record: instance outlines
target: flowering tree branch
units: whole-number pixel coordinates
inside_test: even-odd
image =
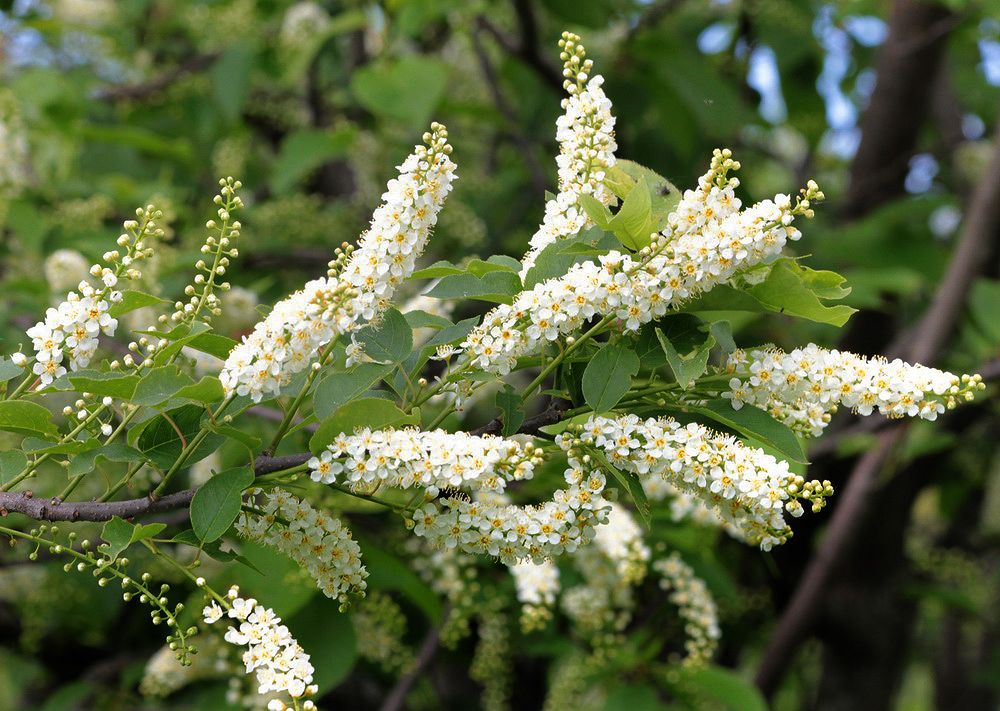
[[[757,672],[756,685],[767,695],[773,694],[788,666],[788,661],[811,629],[822,598],[836,568],[858,531],[861,522],[872,503],[871,495],[879,475],[892,450],[902,439],[907,430],[907,424],[899,424],[881,433],[876,444],[857,463],[842,493],[840,502],[833,514],[822,544],[807,568],[769,643]],[[909,340],[906,355],[912,360],[926,362],[934,360],[956,323],[969,288],[980,268],[989,245],[1000,231],[1000,143],[998,143],[986,172],[973,194],[967,211],[963,233],[935,298]]]

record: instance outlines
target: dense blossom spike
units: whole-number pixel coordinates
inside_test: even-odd
[[[522,629],[526,632],[542,628],[552,616],[551,610],[555,603],[560,587],[558,567],[551,561],[534,562],[530,560],[525,560],[512,565],[509,569],[514,579],[517,599],[522,604],[521,619]]]
[[[575,331],[593,317],[613,316],[621,320],[626,330],[635,331],[642,325],[665,315],[668,309],[733,279],[737,274],[777,256],[788,240],[797,240],[801,233],[791,224],[797,215],[811,216],[810,202],[823,197],[812,180],[796,201],[787,195],[779,195],[741,211],[739,199],[733,193],[739,181],[727,174],[739,167],[728,151],[716,151],[709,171],[700,179],[698,190],[688,190],[669,218],[668,225],[645,250],[634,256],[614,251],[600,257],[598,263],[584,262],[573,266],[564,276],[544,281],[530,290],[521,292],[510,305],[501,305],[491,311],[463,343],[464,357],[477,368],[499,374],[508,374],[519,357],[535,354],[540,346]]]
[[[685,631],[688,636],[685,642],[686,655],[682,662],[685,666],[697,666],[708,662],[714,653],[721,635],[716,605],[704,581],[695,576],[690,566],[682,560],[679,554],[673,553],[666,558],[655,561],[652,566],[661,576],[660,587],[670,592],[670,601],[678,606],[680,615],[685,622]]]
[[[870,358],[843,351],[825,349],[813,344],[786,353],[777,349],[733,352],[726,364],[731,371],[746,372],[747,376],[731,378],[729,392],[723,393],[737,410],[746,403],[765,409],[776,419],[799,431],[814,436],[820,435],[839,405],[844,405],[862,415],[869,415],[876,411],[891,418],[916,417],[933,421],[940,414],[961,402],[974,399],[974,392],[985,387],[979,375],[957,375],[926,366],[878,357]]]
[[[611,103],[602,89],[604,78],[599,75],[591,76],[592,60],[588,59],[578,36],[565,31],[559,44],[564,65],[565,87],[570,95],[562,100],[563,114],[558,118],[556,137],[560,147],[560,154],[557,158],[559,193],[546,202],[543,221],[531,239],[529,249],[523,258],[520,275],[522,280],[534,265],[539,254],[549,245],[558,240],[573,236],[593,223],[578,203],[581,195],[590,195],[607,206],[615,197],[605,184],[606,171],[614,165],[617,146],[614,136],[615,119],[611,112]]]
[[[423,432],[413,429],[373,431],[365,428],[351,435],[340,434],[321,455],[308,462],[313,480],[325,483],[343,482],[355,487],[368,487],[376,483],[400,488],[425,487],[430,496],[436,496],[440,489],[452,487],[476,488],[486,491],[503,491],[508,481],[530,479],[541,460],[540,453],[530,443],[523,445],[518,442],[491,435],[477,436],[464,433],[449,433],[442,430]]]
[[[318,688],[313,682],[314,668],[308,655],[272,609],[263,607],[253,598],[240,598],[238,587],[233,586],[227,594],[227,611],[214,601],[204,608],[203,617],[206,624],[214,624],[225,615],[234,621],[235,626],[229,626],[224,638],[229,643],[247,648],[242,657],[247,673],[255,673],[259,694],[266,695],[276,692],[286,692],[293,700],[293,705],[286,705],[281,699],[268,702],[268,711],[284,711],[292,708],[308,710],[317,708],[309,698],[317,693]]]
[[[360,547],[341,521],[281,489],[276,489],[270,492],[252,492],[258,513],[246,513],[236,523],[239,534],[276,548],[300,565],[314,577],[318,587],[326,596],[345,604],[351,594],[364,593],[368,572],[362,563]]]
[[[442,206],[452,187],[456,167],[450,158],[451,149],[446,128],[436,122],[424,136],[425,146],[419,146],[399,167],[399,177],[389,181],[382,204],[373,215],[370,228],[362,236],[356,249],[347,249],[334,263],[328,276],[308,282],[304,288],[276,304],[273,310],[228,356],[220,378],[227,393],[250,396],[255,402],[277,393],[296,374],[313,364],[320,350],[336,338],[378,318],[401,283],[414,269],[416,259],[422,252]]]
[[[785,512],[797,517],[803,513],[803,499],[817,512],[832,492],[829,482],[807,481],[789,471],[788,464],[731,436],[719,434],[696,422],[683,425],[670,418],[641,420],[637,415],[625,415],[614,419],[598,416],[585,423],[580,437],[584,444],[598,448],[614,466],[637,474],[641,479],[663,478],[684,492],[697,498],[718,513],[721,518],[741,530],[749,542],[758,543],[765,550],[786,541],[791,531],[783,516]]]

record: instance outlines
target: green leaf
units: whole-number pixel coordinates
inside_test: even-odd
[[[349,614],[341,613],[337,606],[324,597],[316,595],[286,622],[298,643],[308,650],[313,659],[323,661],[316,665],[313,682],[323,689],[332,689],[348,677],[358,658],[357,640]]]
[[[513,297],[522,290],[522,284],[517,274],[507,271],[491,271],[480,276],[470,273],[457,274],[444,277],[427,292],[428,296],[440,299],[476,299],[494,303],[509,304],[513,302]]]
[[[25,469],[27,465],[27,457],[21,452],[14,450],[0,452],[0,483],[5,483],[11,480]]]
[[[322,420],[328,417],[340,407],[368,390],[377,382],[388,376],[394,369],[393,364],[362,363],[345,372],[334,372],[322,380],[317,387],[313,399],[313,408],[317,418]]]
[[[175,365],[156,367],[146,372],[136,386],[135,391],[131,399],[132,403],[138,405],[153,406],[158,405],[176,396],[181,389],[193,385],[193,381],[191,377],[184,373]]]
[[[239,118],[250,91],[251,75],[255,61],[254,50],[250,47],[239,43],[226,49],[212,67],[210,73],[212,88],[212,98],[225,120],[232,123]]]
[[[257,451],[262,442],[261,438],[251,435],[236,427],[228,425],[207,423],[206,427],[212,431],[222,435],[227,438],[238,442],[245,446],[252,454]]]
[[[801,463],[808,463],[807,458],[800,442],[792,430],[772,417],[766,412],[753,406],[744,404],[740,410],[734,410],[730,400],[718,399],[707,402],[704,406],[684,406],[689,411],[699,413],[728,427],[751,439],[756,440],[772,447],[789,460]]]
[[[631,161],[619,159],[607,173],[605,181],[618,197],[624,199],[640,178],[644,179],[650,195],[652,231],[659,230],[666,226],[668,216],[675,209],[681,198],[681,192],[668,180],[651,169]]]
[[[195,401],[205,403],[214,403],[222,400],[225,395],[223,387],[218,377],[212,376],[203,376],[200,381],[183,387],[176,391],[172,397]]]
[[[316,453],[320,452],[341,433],[353,433],[357,428],[366,427],[376,430],[419,424],[419,414],[406,414],[390,401],[378,398],[363,398],[344,404],[321,423],[309,442],[310,450]]]
[[[21,446],[24,451],[38,454],[42,453],[55,454],[79,454],[99,447],[101,443],[98,439],[92,438],[85,440],[72,440],[61,443],[54,443],[50,441],[29,436],[22,441]]]
[[[0,430],[29,435],[57,435],[57,429],[51,419],[51,412],[46,408],[33,402],[31,401],[0,401]]]
[[[311,129],[297,131],[288,135],[283,141],[277,158],[272,168],[271,186],[276,194],[285,194],[329,160],[345,156],[355,137],[355,132],[351,127],[336,130],[327,130]]]
[[[108,311],[111,316],[115,318],[119,318],[123,315],[145,307],[171,303],[165,300],[147,293],[133,290],[126,290],[122,292],[122,300],[111,305]]]
[[[471,317],[441,330],[425,343],[424,347],[435,347],[439,345],[454,344],[463,340],[475,328],[479,321],[478,317]]]
[[[614,217],[609,208],[591,195],[585,194],[581,194],[578,198],[578,204],[590,218],[597,227],[607,231],[611,231],[611,223]]]
[[[87,474],[93,471],[98,463],[102,460],[117,462],[139,462],[145,458],[140,451],[121,442],[113,442],[101,447],[87,450],[71,458],[67,472],[70,477]]]
[[[401,593],[417,607],[434,623],[440,622],[443,612],[439,597],[403,561],[378,547],[368,540],[364,540],[359,537],[359,544],[362,550],[362,559],[366,564],[370,574],[367,582],[370,589],[379,590],[397,590]]]
[[[115,516],[104,524],[101,536],[105,543],[98,547],[102,552],[114,560],[129,546],[132,540],[134,526],[117,516]]]
[[[717,343],[723,350],[724,354],[728,355],[738,349],[732,334],[732,326],[729,321],[721,320],[710,323],[710,333],[715,339]]]
[[[749,287],[749,292],[770,310],[836,326],[843,326],[856,310],[846,305],[827,306],[820,300],[833,293],[838,299],[850,292],[838,286],[844,279],[831,272],[818,272],[802,267],[790,259],[783,259],[774,263],[766,279],[762,283]],[[829,274],[839,279],[835,284]]]
[[[195,493],[190,505],[190,518],[193,531],[201,542],[210,543],[220,538],[230,527],[240,513],[242,502],[242,492],[254,482],[253,472],[247,468],[239,467],[226,470],[215,475]]]
[[[444,317],[421,310],[410,310],[403,315],[411,329],[426,328],[430,328],[438,330],[454,325],[452,321]]]
[[[220,334],[212,333],[202,333],[195,336],[186,342],[186,346],[193,349],[216,357],[221,359],[225,359],[233,348],[237,345],[237,341]]]
[[[355,340],[364,344],[364,352],[374,360],[383,363],[401,363],[411,352],[413,347],[412,330],[406,320],[400,312],[393,308],[388,308],[377,324],[371,324],[360,330],[357,334]]]
[[[626,248],[637,251],[650,243],[650,235],[655,226],[652,219],[650,191],[646,183],[645,177],[640,177],[627,195],[621,208],[609,223],[608,227],[622,243]]]
[[[517,433],[525,417],[522,398],[509,383],[505,383],[504,388],[496,393],[496,406],[501,410],[502,426],[501,434],[506,437]]]
[[[684,354],[679,354],[671,342],[666,336],[661,329],[657,328],[655,332],[665,355],[668,364],[677,382],[683,390],[688,390],[691,386],[706,370],[711,349],[715,344],[714,336],[708,335],[702,344]]]
[[[627,492],[635,505],[636,512],[648,530],[651,524],[651,508],[641,482],[636,474],[629,472],[624,472],[612,465],[602,452],[591,449],[590,454],[617,482],[620,489]]]
[[[555,242],[545,247],[537,256],[534,265],[525,276],[524,288],[529,289],[549,279],[564,275],[573,265],[593,258],[618,246],[618,241],[599,228],[592,227],[572,237]]]
[[[394,62],[374,62],[355,71],[351,76],[350,89],[361,105],[380,117],[400,121],[413,130],[424,129],[430,121],[431,115],[445,91],[449,73],[447,65],[442,61],[422,56],[411,55]]]
[[[706,666],[698,668],[684,669],[680,671],[681,683],[695,687],[700,694],[717,701],[732,711],[767,711],[768,706],[764,698],[753,684],[730,670],[715,666]]]
[[[16,365],[8,358],[0,358],[0,383],[5,383],[14,378],[23,374],[25,369]]]
[[[100,396],[108,396],[127,401],[131,401],[140,379],[139,375],[122,373],[87,371],[81,371],[77,373],[71,373],[66,377],[75,391],[91,393]]]
[[[205,411],[202,407],[195,405],[186,405],[150,419],[142,428],[136,428],[137,436],[130,431],[129,441],[134,444],[150,461],[160,468],[168,469],[180,454],[185,443],[189,442],[200,430]],[[220,445],[222,438],[218,435],[212,435],[205,439],[201,447],[195,450],[188,460],[188,464],[198,461],[200,456],[205,456]]]
[[[631,387],[631,377],[638,372],[640,365],[639,359],[634,351],[619,343],[610,343],[599,349],[588,364],[584,373],[582,383],[583,394],[586,402],[596,413],[606,412],[614,407]]]

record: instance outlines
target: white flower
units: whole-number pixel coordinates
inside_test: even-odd
[[[432,123],[432,133],[425,134],[426,147],[419,145],[399,168],[399,177],[389,181],[382,204],[374,213],[370,229],[364,235],[339,274],[311,281],[301,290],[281,301],[229,355],[219,378],[227,393],[250,396],[255,402],[275,394],[297,373],[310,366],[319,351],[340,335],[351,332],[380,315],[396,289],[412,271],[455,179],[455,165],[448,156],[451,151],[445,127]]]
[[[551,279],[519,294],[512,304],[499,306],[485,316],[482,324],[470,333],[463,344],[465,361],[478,368],[501,375],[509,373],[519,357],[536,354],[541,346],[579,329],[590,317],[611,316],[620,319],[626,330],[636,331],[640,326],[663,316],[670,307],[699,295],[736,277],[739,272],[777,257],[787,240],[797,240],[801,234],[791,225],[794,215],[807,213],[808,208],[797,203],[794,207],[785,195],[740,211],[740,202],[733,194],[738,181],[727,174],[738,167],[729,151],[715,151],[710,170],[700,179],[697,191],[688,190],[668,220],[668,226],[652,244],[648,255],[631,256],[614,250],[600,257],[598,263],[584,262],[573,266],[564,276]],[[819,195],[811,186],[808,195]]]
[[[914,417],[931,420],[961,400],[971,399],[973,391],[979,389],[981,380],[978,376],[961,376],[917,364],[908,364],[898,359],[890,361],[880,357],[868,358],[844,351],[822,349],[814,343],[787,353],[777,349],[733,352],[727,363],[730,371],[742,374],[731,379],[728,392],[722,394],[739,410],[745,403],[757,406],[792,428],[812,436],[820,435],[839,405],[844,405],[865,416],[876,411],[889,418]]]
[[[570,95],[561,102],[564,112],[557,121],[556,137],[560,147],[560,154],[557,158],[559,193],[546,203],[543,221],[531,239],[529,250],[523,258],[520,276],[524,279],[545,247],[561,239],[573,236],[593,223],[578,203],[580,195],[589,195],[605,205],[612,203],[615,197],[604,183],[606,171],[615,164],[614,152],[617,148],[614,135],[615,119],[611,112],[611,103],[602,89],[603,79],[600,75],[589,77],[593,62],[585,57],[585,51],[578,36],[565,31],[560,42],[565,70],[574,79],[565,81]]]
[[[671,592],[669,600],[679,607],[679,613],[685,622],[685,630],[688,636],[685,642],[686,655],[682,662],[686,666],[697,666],[708,662],[714,653],[721,635],[716,605],[705,583],[694,575],[693,571],[680,557],[677,553],[672,553],[669,557],[653,562],[653,568],[661,574],[660,587]]]
[[[291,48],[300,47],[310,39],[324,32],[329,25],[331,20],[329,14],[318,4],[309,0],[304,0],[289,7],[283,18],[279,36],[282,43]]]
[[[203,613],[204,621],[208,624],[212,624],[221,619],[223,615],[223,610],[214,599],[209,605],[204,608]]]
[[[71,249],[58,249],[49,255],[44,261],[43,270],[50,289],[54,292],[60,292],[64,293],[68,290],[72,289],[82,280],[86,279],[89,273],[90,265],[86,258],[79,251]]]
[[[367,586],[365,580],[369,573],[361,562],[360,547],[340,520],[325,512],[315,509],[306,502],[280,489],[265,493],[257,492],[255,506],[262,514],[244,514],[236,522],[237,531],[244,536],[276,548],[300,565],[314,577],[318,587],[326,596],[345,603],[351,593],[363,593]]]
[[[551,561],[534,562],[530,560],[525,560],[508,567],[514,578],[517,598],[522,603],[521,624],[525,633],[540,628],[551,618],[551,611],[560,588],[558,567]]]

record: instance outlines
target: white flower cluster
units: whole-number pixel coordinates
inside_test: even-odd
[[[720,528],[736,540],[745,541],[744,533],[738,528],[721,518],[717,510],[711,508],[701,500],[682,491],[668,480],[656,477],[643,479],[641,483],[648,499],[656,501],[669,500],[669,509],[673,522],[690,521],[699,526]]]
[[[573,236],[591,224],[591,220],[578,204],[580,195],[590,195],[605,205],[610,204],[615,197],[604,183],[606,171],[614,165],[617,146],[614,135],[615,119],[611,112],[611,103],[602,89],[604,79],[599,74],[590,78],[593,62],[587,57],[579,36],[565,31],[559,44],[564,65],[565,87],[570,95],[561,102],[564,112],[557,120],[556,138],[560,146],[560,154],[557,158],[559,193],[546,203],[543,221],[531,239],[529,250],[522,260],[521,279],[526,276],[545,247],[561,239]]]
[[[155,220],[160,214],[150,205],[135,212],[139,219],[124,222],[125,231],[118,239],[116,244],[127,252],[123,256],[115,249],[104,254],[104,260],[115,268],[94,264],[89,271],[90,275],[101,281],[98,287],[85,280],[79,283],[76,291],[70,291],[63,302],[46,310],[45,319],[26,331],[32,342],[35,353],[34,373],[38,375],[42,385],[47,385],[70,370],[75,371],[86,367],[95,355],[101,334],[114,336],[119,321],[110,314],[111,306],[123,300],[122,292],[116,288],[122,278],[134,280],[141,276],[136,266],[137,262],[149,256],[151,251],[145,245],[144,239],[159,232]],[[12,357],[18,365],[27,364],[27,357],[19,353]]]
[[[685,644],[686,655],[682,663],[687,666],[701,665],[709,661],[714,653],[721,635],[716,605],[706,585],[681,558],[676,552],[666,558],[655,561],[652,566],[661,576],[660,587],[671,592],[669,598],[671,602],[678,606],[680,616],[684,619],[687,637]]]
[[[695,422],[683,425],[669,418],[643,420],[632,414],[617,418],[593,417],[584,424],[580,436],[584,444],[599,448],[614,466],[637,474],[641,479],[660,478],[667,480],[682,491],[697,498],[742,532],[748,542],[758,543],[765,550],[786,541],[791,531],[783,516],[786,511],[793,516],[800,516],[804,510],[801,500],[810,502],[814,512],[823,506],[832,489],[828,482],[807,481],[789,471],[787,462],[781,461],[759,449],[746,446],[737,438],[715,432]]]
[[[248,647],[242,656],[247,674],[255,672],[259,694],[264,695],[277,691],[287,693],[293,700],[296,709],[312,710],[317,707],[308,697],[315,695],[319,689],[313,682],[314,669],[309,657],[272,609],[263,607],[253,598],[240,598],[238,587],[234,586],[227,592],[227,612],[214,600],[202,610],[206,624],[214,624],[226,614],[238,623],[238,627],[229,626],[224,639],[231,644]],[[267,704],[269,711],[281,711],[292,708],[276,698]]]
[[[311,506],[280,488],[267,493],[257,493],[255,500],[260,514],[242,514],[236,525],[240,534],[276,548],[304,568],[316,581],[319,589],[328,597],[346,604],[351,593],[364,593],[368,572],[361,561],[361,550],[348,529],[336,518]]]
[[[555,603],[560,587],[559,570],[553,561],[536,562],[529,560],[523,560],[509,567],[515,582],[517,600],[522,604],[521,624],[523,631],[528,632],[543,627],[551,617],[551,610]]]
[[[738,411],[745,403],[765,409],[776,419],[799,431],[815,436],[820,435],[839,405],[844,405],[863,415],[869,415],[876,411],[890,418],[915,417],[933,421],[942,413],[962,400],[971,400],[974,392],[983,386],[978,375],[957,375],[926,366],[878,357],[868,358],[848,352],[824,349],[813,343],[787,353],[777,349],[733,352],[728,361],[728,369],[746,374],[730,379],[730,392],[722,393]]]
[[[50,254],[44,261],[43,270],[50,289],[55,292],[65,292],[72,289],[82,280],[86,279],[89,273],[90,265],[85,256],[75,249],[58,249]]]
[[[324,483],[345,482],[352,486],[365,488],[374,483],[400,488],[425,487],[433,498],[442,488],[459,487],[499,492],[504,490],[508,481],[530,479],[541,460],[540,453],[530,443],[523,445],[514,440],[491,435],[475,436],[463,432],[451,433],[441,430],[427,432],[411,429],[374,431],[365,428],[352,435],[340,434],[319,457],[315,457],[308,462],[313,480]]]
[[[307,283],[303,289],[281,301],[229,355],[220,377],[227,394],[248,395],[256,402],[279,391],[297,373],[308,367],[321,349],[342,334],[353,331],[380,314],[400,283],[412,272],[456,176],[445,127],[434,122],[431,132],[423,135],[427,146],[418,146],[399,168],[399,177],[389,181],[382,205],[375,211],[370,227],[339,272]]]
[[[568,452],[569,467],[564,475],[568,486],[555,492],[552,499],[537,506],[520,506],[510,503],[501,495],[482,492],[477,499],[453,496],[440,502],[428,502],[413,513],[414,533],[436,544],[474,554],[487,554],[497,557],[508,566],[525,559],[539,562],[576,549],[593,539],[595,526],[605,521],[607,502],[602,495],[606,482],[604,474],[591,469],[575,456],[575,439],[561,435],[556,441]]]
[[[823,197],[813,181],[794,204],[787,194],[740,211],[740,202],[733,194],[738,181],[727,174],[738,167],[728,151],[715,151],[710,171],[700,178],[698,190],[687,190],[675,211],[669,216],[667,228],[636,257],[614,251],[600,257],[598,263],[584,262],[573,266],[564,276],[551,279],[519,294],[511,305],[501,305],[489,312],[462,344],[467,359],[481,369],[503,375],[509,373],[519,357],[535,353],[540,346],[578,329],[593,316],[614,316],[621,320],[626,330],[637,331],[640,326],[664,315],[669,307],[696,296],[732,279],[739,272],[777,256],[788,240],[796,240],[802,235],[792,224],[795,215],[810,215],[809,201]]]
[[[300,48],[310,40],[326,31],[331,21],[330,16],[324,8],[311,0],[303,0],[289,7],[283,18],[279,36],[281,43],[290,48]]]
[[[593,542],[579,549],[573,556],[575,566],[583,576],[585,583],[566,592],[563,603],[565,613],[579,624],[581,631],[593,638],[602,633],[622,628],[630,620],[634,604],[633,589],[642,582],[646,575],[651,552],[642,537],[642,531],[628,510],[622,505],[612,503],[609,511],[607,523],[598,527]]]

